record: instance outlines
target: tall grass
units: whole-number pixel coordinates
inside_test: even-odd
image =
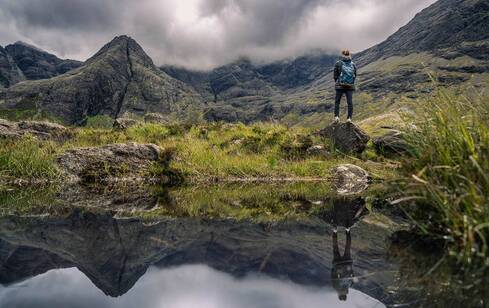
[[[331,168],[342,163],[354,163],[370,171],[374,174],[389,175],[390,170],[377,163],[371,163],[368,157],[351,157],[332,151],[327,154],[315,154],[307,151],[313,145],[321,145],[326,149],[331,149],[329,142],[315,135],[313,130],[301,128],[288,128],[282,125],[267,123],[260,123],[252,125],[213,123],[194,125],[173,124],[163,125],[147,123],[136,125],[124,131],[99,128],[73,128],[73,138],[56,144],[48,141],[40,141],[30,138],[14,141],[4,141],[0,154],[0,176],[39,178],[51,178],[57,175],[55,163],[57,155],[69,149],[81,147],[96,147],[110,144],[131,142],[155,144],[174,153],[170,166],[161,169],[162,173],[171,170],[182,175],[190,182],[212,182],[216,180],[229,180],[259,178],[263,180],[274,178],[328,178]],[[152,169],[152,175],[157,176],[158,168]]]
[[[435,99],[424,102],[420,112],[414,120],[416,127],[405,134],[410,147],[410,156],[404,163],[404,171],[407,176],[403,192],[404,200],[411,200],[405,208],[407,213],[415,222],[420,232],[435,239],[443,240],[447,242],[451,254],[468,265],[476,259],[485,261],[489,266],[489,121],[489,99],[485,98],[468,99],[464,97],[440,92]]]
[[[59,176],[59,172],[56,166],[54,157],[57,150],[56,144],[49,142],[45,142],[39,141],[30,136],[26,136],[18,140],[14,141],[0,140],[0,177],[7,177],[29,179],[41,179],[52,180]]]

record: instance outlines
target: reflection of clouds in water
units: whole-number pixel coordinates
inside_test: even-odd
[[[350,290],[349,299],[346,303],[338,301],[336,292],[329,288],[322,288],[306,287],[291,283],[263,277],[250,277],[243,279],[236,279],[227,274],[216,271],[206,266],[195,265],[162,270],[150,269],[127,294],[118,298],[111,298],[106,296],[99,290],[80,272],[76,269],[54,270],[24,282],[5,288],[0,288],[0,307],[5,308],[13,307],[17,308],[28,307],[44,308],[69,307],[75,308],[88,307],[93,308],[104,307],[185,308],[195,307],[204,308],[244,308],[257,307],[270,308],[321,307],[385,307],[379,302],[356,290]]]

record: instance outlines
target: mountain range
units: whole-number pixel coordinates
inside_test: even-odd
[[[129,36],[118,36],[84,63],[72,60],[62,60],[33,46],[19,42],[0,49],[0,87],[0,110],[35,109],[52,115],[70,124],[82,124],[90,116],[105,115],[113,118],[139,116],[152,112],[178,116],[195,110],[211,121],[247,122],[274,120],[290,122],[314,122],[332,110],[333,83],[332,68],[338,56],[319,52],[266,64],[257,64],[245,58],[210,71],[194,71],[179,67],[169,66],[156,67],[140,45]],[[458,89],[485,89],[489,81],[489,3],[485,0],[440,0],[419,13],[407,24],[383,42],[355,55],[354,60],[359,67],[359,91],[356,102],[361,117],[399,106],[399,101],[416,99],[421,95],[429,95],[437,85]]]

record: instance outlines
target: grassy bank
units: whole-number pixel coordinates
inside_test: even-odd
[[[59,152],[57,145],[52,142],[39,141],[29,136],[19,140],[6,140],[0,141],[0,177],[11,179],[39,179],[56,180],[59,176],[59,171],[55,164],[55,155]]]
[[[335,151],[328,140],[321,139],[311,130],[300,128],[291,128],[276,124],[256,124],[248,126],[241,124],[214,124],[190,125],[174,124],[162,125],[146,123],[132,127],[124,131],[100,128],[76,128],[72,139],[59,144],[37,140],[28,137],[18,141],[1,141],[2,145],[0,152],[0,169],[4,177],[21,178],[55,179],[59,174],[56,167],[55,157],[66,150],[79,147],[101,146],[106,144],[132,142],[156,144],[174,153],[174,158],[169,167],[183,175],[188,182],[200,182],[254,180],[270,181],[283,179],[296,180],[307,180],[323,179],[329,176],[331,168],[342,163],[354,163],[370,171],[374,177],[383,178],[392,176],[393,170],[383,166],[380,158],[376,156],[372,148],[361,156],[349,156]],[[329,153],[320,155],[309,153],[308,149],[314,145],[322,145]]]
[[[450,254],[466,264],[483,261],[489,266],[489,110],[489,101],[487,97],[468,98],[440,92],[436,99],[424,102],[416,118],[407,120],[415,122],[416,128],[407,132],[407,139],[411,149],[408,157],[403,164],[403,170],[405,177],[401,182],[403,205],[406,212],[414,221],[419,233],[432,239],[443,241],[447,244]]]

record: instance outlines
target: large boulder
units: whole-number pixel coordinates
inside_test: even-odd
[[[169,163],[170,159],[163,157],[171,153],[163,151],[157,145],[149,144],[143,144],[130,143],[126,144],[115,144],[98,147],[81,148],[69,150],[58,157],[58,164],[62,170],[74,179],[89,182],[110,181],[125,180],[136,181],[150,178],[149,170],[155,164],[161,164],[163,168]]]
[[[393,156],[405,154],[408,150],[408,145],[401,132],[396,130],[393,130],[380,137],[373,139],[373,142],[377,153],[388,156]]]
[[[47,139],[64,140],[72,136],[72,132],[67,128],[61,125],[53,123],[48,122],[34,121],[29,121],[13,122],[6,120],[0,119],[0,138],[19,138],[23,136],[28,134],[41,139],[45,140]]]
[[[343,195],[357,194],[363,191],[368,188],[371,179],[367,171],[355,165],[349,164],[342,164],[333,169],[332,176],[332,183],[338,194]]]
[[[328,138],[332,140],[336,148],[344,152],[362,153],[365,149],[368,142],[371,138],[361,128],[354,124],[349,122],[343,123],[333,123],[327,127],[319,131],[319,135],[323,137]]]

